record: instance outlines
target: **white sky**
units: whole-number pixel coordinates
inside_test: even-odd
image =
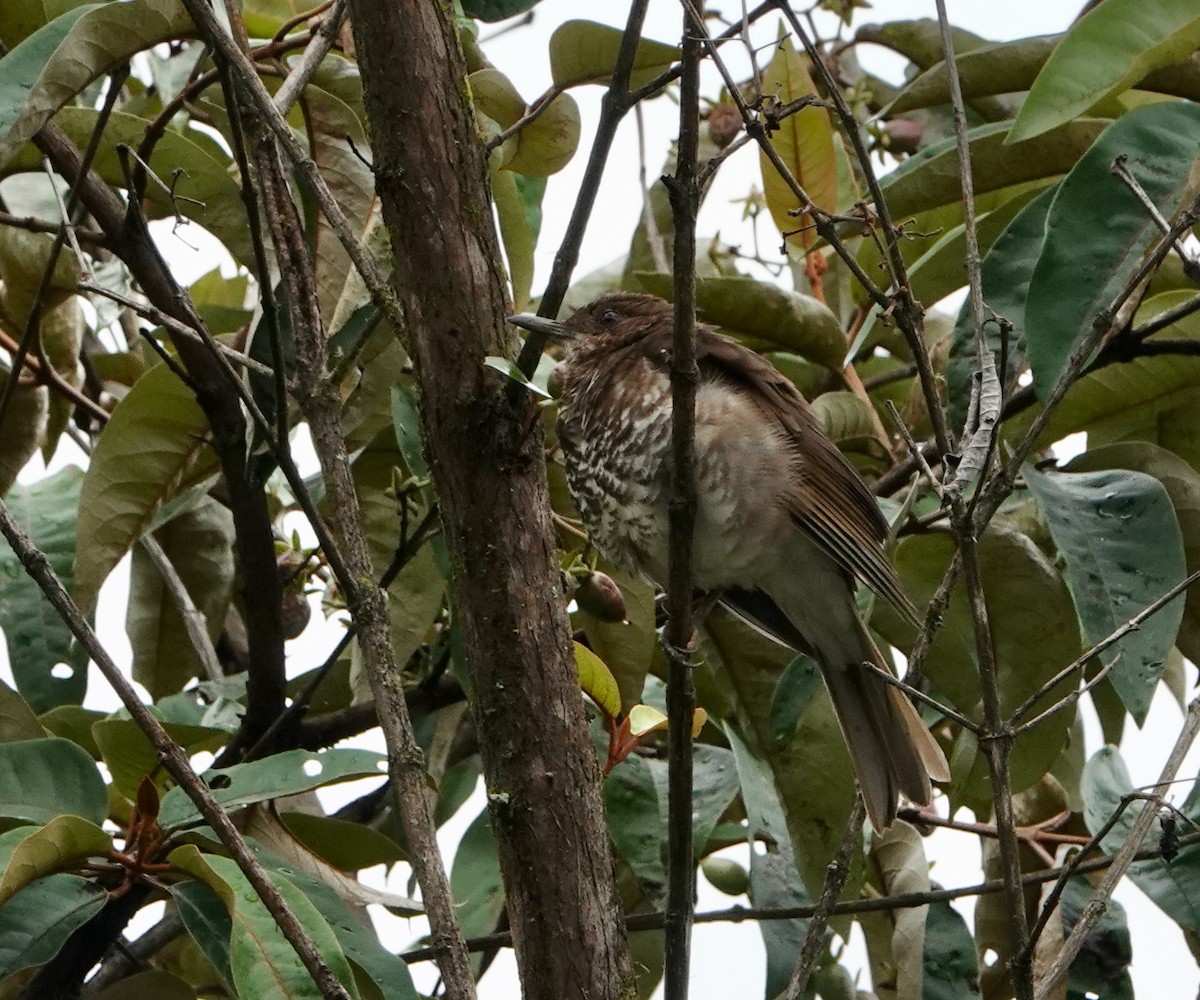
[[[1177,927],[1127,881],[1115,896],[1128,909],[1134,949],[1133,976],[1138,994],[1168,1000],[1196,997],[1200,976]],[[631,114],[620,130],[575,273],[577,278],[625,253],[640,212],[637,137]],[[762,939],[753,923],[698,925],[693,936],[692,996],[697,1000],[724,1000],[762,996]],[[532,26],[501,36],[485,46],[491,60],[509,76],[527,101],[539,95],[550,83],[547,41],[552,30],[565,19],[584,16],[622,27],[628,7],[623,3],[581,5],[571,0],[542,0]],[[972,0],[947,0],[952,22],[994,41],[1062,31],[1080,7],[1076,0],[1013,0],[997,4]],[[544,204],[544,221],[537,253],[534,295],[543,287],[574,201],[595,127],[601,89],[591,86],[573,91],[584,117],[581,150],[564,171],[550,179]],[[700,217],[701,237],[720,232],[726,241],[751,245],[736,200],[760,181],[757,153],[748,147],[723,166]],[[1122,750],[1136,786],[1153,782],[1180,727],[1181,714],[1174,701],[1161,690],[1141,733],[1128,724]],[[941,830],[927,841],[927,855],[936,860],[931,877],[946,887],[979,882],[978,845],[971,835]],[[118,568],[103,591],[97,619],[103,640],[118,662],[129,663],[129,649],[123,626],[128,579],[127,561]],[[656,179],[677,129],[676,106],[661,98],[645,107],[648,178]],[[192,227],[184,236],[197,250],[164,235],[172,265],[181,280],[190,282],[213,266],[217,249]],[[296,673],[321,660],[338,635],[315,614],[308,631],[291,645]],[[870,11],[860,11],[856,24],[936,16],[933,0],[875,0]],[[480,985],[480,1000],[506,1000],[520,996],[512,953],[504,950]],[[681,14],[677,0],[651,0],[645,36],[674,43],[678,38]],[[390,948],[406,948],[424,929],[423,920],[403,921],[381,912],[375,915]],[[484,804],[479,792],[441,831],[448,866],[459,837]],[[889,54],[863,49],[859,55],[872,71],[896,80],[901,63]],[[861,935],[855,933],[843,961],[860,976],[860,987],[870,987]],[[88,707],[117,708],[116,698],[93,669]],[[700,878],[698,910],[721,908],[733,903]],[[768,220],[761,221],[760,246],[767,255],[778,245],[778,236]],[[353,786],[339,786],[324,797],[331,808],[359,793]],[[1098,726],[1089,711],[1085,716],[1089,753],[1102,745]],[[436,978],[432,964],[412,968],[419,987],[431,988]],[[775,36],[775,18],[766,18],[755,34],[765,42]],[[397,870],[388,881],[392,888],[406,892],[407,870]],[[1193,751],[1180,774],[1196,775],[1200,752]],[[702,93],[715,94],[720,81],[708,70]],[[53,467],[81,459],[64,446]],[[45,473],[35,462],[21,478],[29,483]],[[740,4],[728,0],[716,5],[733,15],[741,12]],[[12,682],[0,643],[0,677]],[[749,860],[746,847],[727,852],[744,864]],[[957,904],[970,925],[972,900]],[[378,740],[365,738],[354,743],[382,750]],[[739,73],[733,45],[723,51]],[[366,874],[374,882],[383,875],[380,869]],[[496,29],[483,26],[485,40]]]

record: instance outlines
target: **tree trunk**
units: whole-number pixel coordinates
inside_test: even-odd
[[[515,356],[515,339],[504,323],[507,301],[488,191],[487,168],[467,90],[466,74],[450,4],[403,0],[385,4],[354,0],[352,16],[372,131],[375,175],[395,259],[395,285],[409,324],[401,334],[419,380],[426,451],[439,498],[452,569],[453,610],[465,642],[472,704],[524,996],[530,1000],[602,999],[633,996],[626,937],[615,891],[595,758],[588,734],[570,643],[544,469],[543,442],[530,399],[508,400],[508,381],[482,364],[485,355]]]

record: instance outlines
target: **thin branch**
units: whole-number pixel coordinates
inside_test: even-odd
[[[670,374],[672,409],[672,472],[668,502],[669,528],[666,647],[669,661],[668,700],[668,735],[669,757],[667,854],[668,862],[667,917],[665,932],[665,995],[668,1000],[686,1000],[688,995],[691,924],[694,904],[692,721],[695,709],[695,693],[688,654],[692,636],[692,551],[697,503],[695,443],[695,408],[699,374],[696,358],[695,270],[696,220],[700,197],[697,179],[699,136],[699,81],[700,47],[689,28],[689,17],[683,14],[679,131],[676,174],[663,179],[671,201],[674,230],[674,332]]]
[[[1128,187],[1161,231],[1170,241],[1171,245],[1182,264],[1184,273],[1193,280],[1200,279],[1200,265],[1195,257],[1188,252],[1178,235],[1172,235],[1170,223],[1164,218],[1154,202],[1128,168],[1128,158],[1126,154],[1119,154],[1114,160],[1110,168],[1112,173]]]
[[[812,967],[825,948],[825,930],[850,873],[853,852],[860,836],[865,815],[865,807],[861,793],[856,797],[837,851],[828,866],[821,893],[809,922],[786,992],[786,1000],[800,1000],[805,996]]]
[[[1105,910],[1107,901],[1134,859],[1157,814],[1157,809],[1154,801],[1146,801],[1134,821],[1131,830],[1094,893],[1087,903],[1051,966],[1044,974],[1038,987],[1036,1000],[1044,1000],[1064,977],[1094,926]],[[1151,791],[1157,796],[1165,794],[1167,786],[1173,781],[1183,760],[1200,730],[1200,699],[1194,699],[1189,705],[1183,728],[1163,768],[1158,781]]]
[[[397,330],[405,329],[403,311],[390,285],[342,210],[313,160],[294,133],[259,77],[253,62],[224,29],[205,0],[183,0],[185,7],[202,34],[229,63],[239,83],[261,117],[263,123],[275,136],[347,253],[373,298]]]
[[[548,109],[555,99],[568,89],[565,85],[553,85],[530,105],[529,110],[510,126],[490,138],[484,145],[485,152],[489,153],[498,148],[508,139],[515,135],[534,122]]]
[[[1128,633],[1138,629],[1144,622],[1157,613],[1186,591],[1200,579],[1200,569],[1188,576],[1083,654],[1069,665],[1062,669],[1017,707],[1011,718],[1011,723],[1016,726],[1033,706],[1063,681],[1085,666],[1091,659],[1121,640]],[[1017,735],[1033,727],[1046,716],[1048,711],[1015,731]]]
[[[145,534],[138,543],[154,565],[179,612],[186,632],[208,679],[214,681],[222,679],[224,675],[218,656],[209,635],[205,616],[195,605],[186,587],[162,546],[151,534]]]
[[[348,0],[335,0],[297,63],[291,70],[274,97],[274,105],[284,116],[288,113],[334,44],[344,22],[348,7]]]
[[[104,648],[79,607],[68,594],[44,553],[35,547],[11,513],[6,503],[0,499],[0,530],[30,576],[37,584],[62,620],[85,649],[152,745],[164,768],[183,789],[233,858],[318,986],[325,1000],[349,1000],[349,994],[337,979],[263,867],[203,781],[192,768],[186,754],[171,739],[159,721],[141,701],[131,684]]]
[[[649,0],[632,0],[628,17],[610,83],[601,100],[601,112],[590,154],[563,240],[556,254],[549,279],[538,309],[539,316],[553,318],[557,316],[579,256],[580,249],[618,127],[631,106],[629,82]],[[516,361],[520,370],[531,377],[547,344],[547,335],[534,333],[528,336]],[[523,389],[514,381],[510,397],[515,399]]]
[[[993,879],[981,883],[949,889],[941,889],[839,902],[831,908],[831,916],[887,912],[1003,892],[1005,888],[1003,879]],[[810,919],[816,913],[817,905],[811,904],[805,906],[752,908],[738,905],[723,909],[695,913],[694,924]],[[1073,874],[1088,874],[1109,869],[1114,864],[1115,857],[1101,857],[1073,866],[1056,867],[1022,874],[1022,884],[1025,888],[1057,880],[1068,870]],[[661,929],[666,915],[658,911],[627,915],[624,923],[629,932]],[[468,939],[469,950],[476,952],[512,945],[509,931]],[[433,948],[424,947],[403,952],[400,957],[408,963],[431,960],[434,956]],[[1133,861],[1159,860],[1163,857],[1161,847],[1137,851]],[[1200,843],[1200,832],[1179,837],[1179,847],[1190,847]]]
[[[914,699],[933,708],[942,715],[978,736],[980,732],[979,725],[960,713],[903,680],[899,679],[890,672],[869,661],[864,661],[861,665],[879,676],[888,683],[900,689]]]
[[[59,233],[62,224],[31,216],[18,216],[0,210],[0,226],[6,226],[37,233],[54,234]],[[107,241],[107,235],[100,230],[87,230],[75,228],[75,236],[81,242],[91,245],[104,246]]]

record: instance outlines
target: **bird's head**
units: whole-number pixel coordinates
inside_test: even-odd
[[[590,347],[603,350],[614,349],[638,341],[652,332],[670,328],[673,321],[672,305],[657,296],[638,293],[615,292],[606,294],[578,310],[564,321],[552,320],[528,314],[522,314],[508,318],[510,323],[533,333],[539,333],[577,348]]]

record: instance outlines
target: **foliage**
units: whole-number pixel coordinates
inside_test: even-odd
[[[303,421],[260,368],[283,363],[298,382],[286,284],[266,265],[246,214],[240,126],[209,50],[176,0],[86,4],[5,0],[0,17],[0,349],[0,498],[89,616],[108,579],[128,555],[129,667],[170,738],[189,754],[218,754],[203,780],[231,814],[351,997],[417,998],[407,965],[369,924],[367,905],[410,915],[421,904],[362,882],[357,872],[410,857],[402,826],[376,781],[340,816],[326,815],[315,790],[385,774],[383,755],[332,745],[377,725],[356,639],[321,666],[310,648],[287,646],[289,707],[280,730],[248,740],[263,595],[247,590],[246,497],[231,487],[227,455],[237,453],[275,546],[269,567],[284,592],[277,648],[317,617],[353,618],[331,557],[296,533],[307,503],[334,520],[320,475],[285,485],[265,430],[214,425],[214,396],[295,432]],[[944,796],[962,836],[992,828],[996,795],[1014,795],[1030,827],[1019,861],[1031,871],[1103,827],[1132,785],[1116,748],[1085,747],[1073,693],[1092,703],[1113,740],[1129,715],[1140,728],[1161,689],[1182,690],[1182,657],[1200,656],[1200,595],[1180,596],[1094,658],[1085,654],[1200,567],[1200,269],[1189,245],[1157,255],[1164,225],[1196,222],[1200,136],[1200,19],[1184,0],[1105,0],[1060,36],[993,42],[957,31],[955,59],[967,104],[986,324],[981,334],[1005,388],[994,460],[1003,463],[1035,433],[1015,486],[981,530],[976,550],[1004,717],[1062,707],[1015,737],[1009,789],[993,789],[980,734],[987,712],[976,616],[961,579],[946,594],[922,665],[927,717],[952,766]],[[860,122],[849,132],[825,80],[785,22],[763,18],[757,78],[707,95],[711,162],[742,127],[735,95],[768,138],[746,212],[778,252],[746,254],[713,237],[695,288],[701,318],[762,353],[807,394],[823,427],[874,485],[895,530],[891,553],[907,590],[923,609],[934,599],[960,544],[939,495],[914,472],[888,406],[923,443],[936,433],[913,351],[925,352],[956,440],[968,428],[980,361],[970,303],[949,315],[936,304],[965,287],[966,223],[940,36],[931,20],[861,27],[855,3],[820,3],[829,58]],[[37,972],[72,954],[72,934],[120,899],[166,900],[185,935],[123,984],[165,996],[319,997],[272,917],[129,713],[87,710],[87,656],[8,547],[0,548],[0,619],[14,686],[0,685],[0,997],[16,996]],[[374,572],[389,581],[388,628],[427,764],[436,820],[444,824],[472,793],[480,776],[447,554],[436,529],[436,495],[421,450],[416,384],[403,335],[378,311],[325,212],[301,196],[317,308],[331,343],[342,424]],[[814,665],[717,611],[698,634],[694,850],[709,880],[759,908],[808,906],[817,899],[855,798],[848,756]],[[621,898],[628,914],[661,909],[667,882],[667,787],[655,594],[599,558],[579,531],[549,419],[547,461],[582,695],[588,695]],[[547,91],[530,102],[489,58],[477,24],[525,14],[537,0],[462,0],[458,25],[488,176],[514,310],[534,302],[545,193],[579,150],[586,129],[572,89],[613,86],[623,31],[580,18],[558,25],[549,41]],[[187,291],[238,383],[198,384],[187,368],[180,302],[142,284],[95,212],[79,222],[80,258],[56,240],[61,185],[41,172],[48,128],[81,150],[95,137],[93,170],[131,218],[203,226],[228,258]],[[1003,908],[995,897],[980,906],[974,938],[951,903],[834,918],[842,940],[856,918],[865,930],[875,996],[1002,999],[1011,989]],[[287,118],[367,252],[384,263],[389,252],[367,151],[367,104],[349,36],[342,34]],[[929,814],[911,811],[888,832],[855,840],[844,899],[930,892]],[[627,252],[609,268],[576,278],[566,300],[578,304],[620,287],[671,297],[669,199],[657,182]],[[507,918],[501,864],[486,809],[473,818],[454,855],[450,887],[466,934],[490,934]],[[1200,941],[1200,848],[1188,841],[1174,858],[1138,860],[1129,876],[1189,937]],[[1117,907],[1096,927],[1059,995],[1131,997],[1128,923]],[[256,66],[272,88],[319,26],[282,0],[243,0]],[[763,922],[767,998],[786,988],[809,922],[798,916]],[[645,38],[633,50],[630,86],[659,97],[681,49]],[[1050,959],[1082,914],[1092,883],[1071,878],[1037,955]],[[481,358],[553,410],[553,348],[530,376],[508,358]],[[883,602],[864,604],[882,643],[907,655],[919,633]],[[854,996],[852,973],[828,942],[812,975],[820,996]],[[888,167],[881,194],[902,236],[891,253],[855,142]],[[863,72],[854,52],[884,45],[907,63],[901,89]],[[36,478],[34,455],[53,459],[67,430],[87,446],[87,462]],[[663,971],[661,939],[637,934],[641,996],[650,995]],[[1200,821],[1196,789],[1146,848]],[[1128,809],[1091,854],[1114,855],[1133,829]],[[907,269],[904,293],[886,276],[897,260]],[[714,855],[742,844],[747,865]]]

